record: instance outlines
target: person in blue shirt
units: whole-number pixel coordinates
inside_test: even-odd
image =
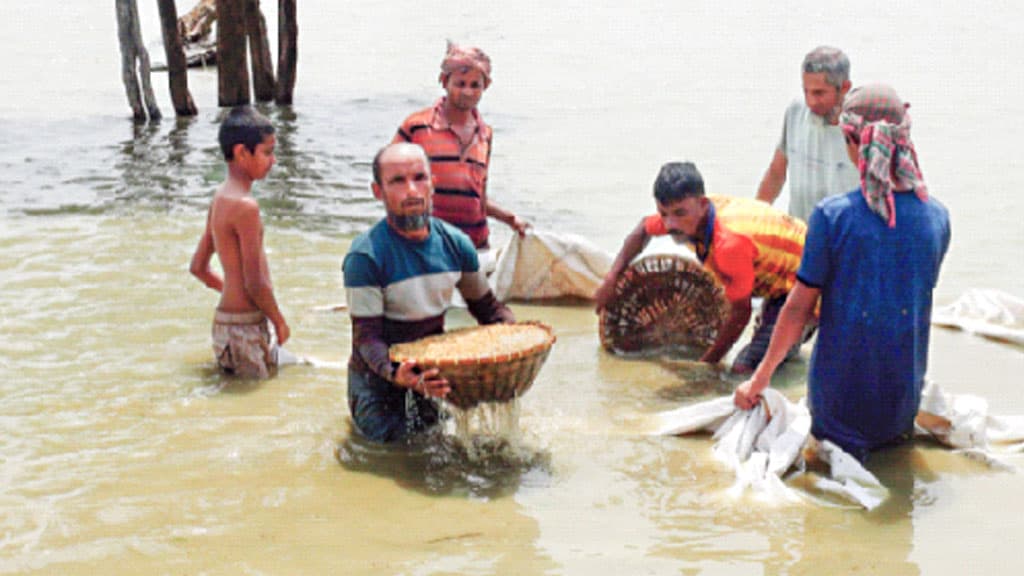
[[[348,371],[348,404],[356,429],[370,440],[391,443],[434,426],[439,420],[437,408],[430,398],[443,398],[451,389],[436,369],[422,370],[414,362],[392,363],[389,357],[389,346],[444,332],[444,314],[454,290],[459,289],[472,315],[482,324],[515,321],[511,311],[494,297],[480,268],[476,250],[468,236],[453,226],[430,216],[433,187],[429,162],[421,146],[401,142],[384,147],[374,158],[372,191],[385,205],[386,217],[354,240],[342,266],[352,326],[352,350]]]
[[[828,439],[863,462],[870,451],[899,440],[913,429],[927,367],[932,296],[950,240],[950,224],[947,209],[928,193],[910,137],[910,119],[905,105],[890,86],[869,85],[852,90],[844,102],[840,121],[851,160],[859,168],[861,188],[820,202],[812,214],[796,283],[779,317],[765,359],[749,380],[736,387],[734,403],[743,410],[754,407],[774,372],[820,302],[820,325],[808,375],[808,396],[812,419],[811,434],[820,440]]]

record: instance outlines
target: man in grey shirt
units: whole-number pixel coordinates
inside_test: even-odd
[[[803,101],[795,100],[786,111],[782,135],[770,165],[760,183],[757,194],[758,199],[771,203],[778,197],[788,175],[790,200],[788,214],[806,221],[819,201],[828,196],[845,193],[858,187],[858,172],[849,159],[843,134],[838,125],[838,117],[844,98],[852,85],[849,79],[850,63],[846,55],[836,47],[820,46],[808,53],[802,64]]]

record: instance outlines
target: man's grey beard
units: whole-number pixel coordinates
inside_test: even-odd
[[[417,231],[427,228],[429,221],[429,213],[425,210],[423,213],[411,215],[391,215],[390,219],[394,227],[399,230],[405,232]]]

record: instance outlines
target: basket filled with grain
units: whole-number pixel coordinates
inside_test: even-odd
[[[728,306],[721,283],[695,259],[671,254],[658,254],[641,258],[632,264],[619,276],[611,302],[600,313],[599,332],[601,344],[610,351],[624,353],[659,352],[667,350],[682,350],[699,355],[713,343],[728,314]]]
[[[482,402],[504,403],[524,394],[531,386],[547,357],[556,338],[551,328],[538,322],[505,323],[458,329],[406,343],[390,346],[390,359],[395,362],[413,361],[423,370],[438,368],[441,377],[449,381],[450,391],[444,400],[460,409],[471,408]]]

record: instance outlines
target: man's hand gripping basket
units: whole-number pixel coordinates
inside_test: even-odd
[[[444,400],[461,409],[471,408],[482,402],[507,402],[518,396],[522,396],[531,386],[546,359],[556,338],[550,327],[535,321],[509,324],[497,324],[452,330],[446,333],[427,337],[413,342],[394,345],[390,348],[390,359],[396,362],[414,361],[422,369],[438,368],[442,377],[448,380],[451,390]]]

